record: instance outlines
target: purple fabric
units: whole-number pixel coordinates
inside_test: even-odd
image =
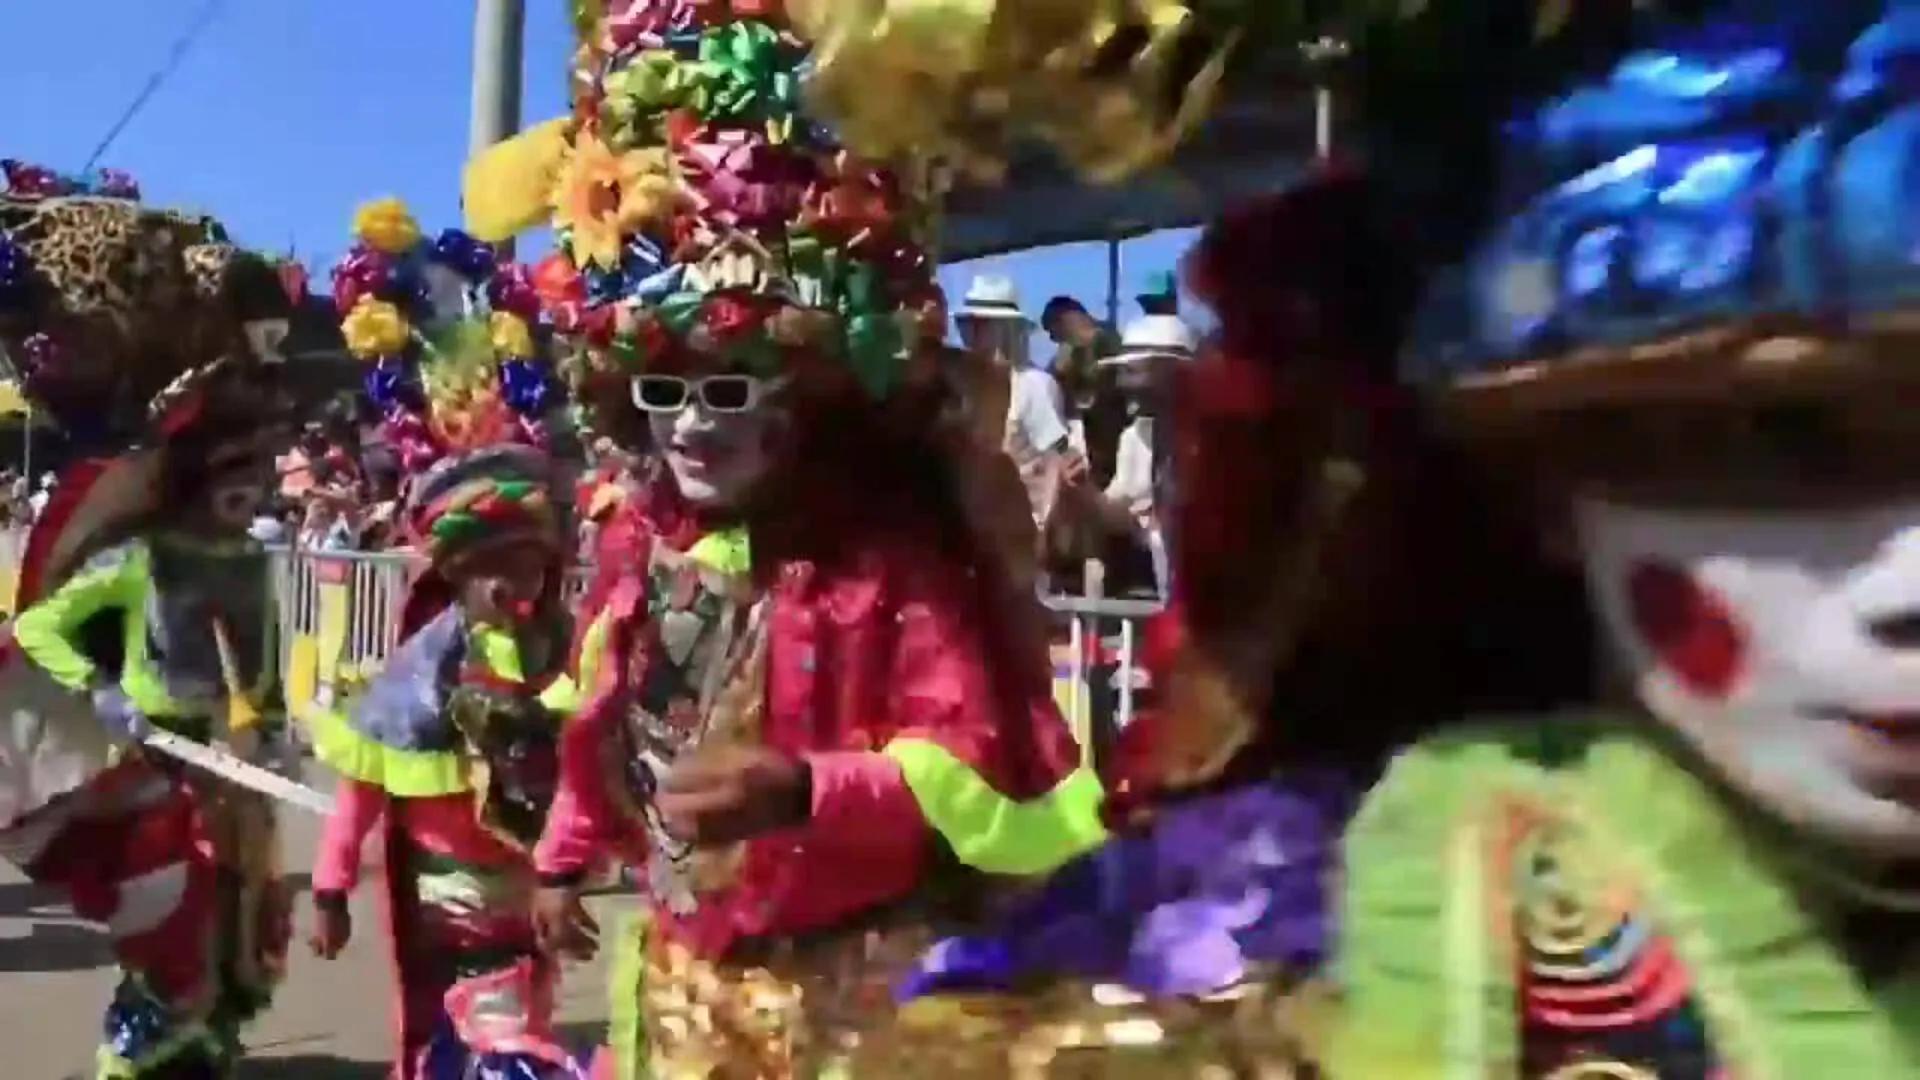
[[[1329,880],[1336,867],[1337,838],[1356,802],[1355,787],[1329,774],[1312,772],[1182,803],[1165,810],[1143,830],[1122,835],[1059,870],[1040,891],[1013,904],[987,931],[943,940],[928,951],[897,990],[902,1000],[944,992],[1007,992],[1053,977],[1116,982],[1148,995],[1208,993],[1234,984],[1256,963],[1310,971],[1323,960],[1331,927]]]

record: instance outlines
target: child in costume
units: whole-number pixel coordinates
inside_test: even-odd
[[[613,854],[642,867],[647,916],[617,943],[611,1075],[826,1077],[909,1067],[887,1053],[891,979],[980,875],[1042,872],[1099,839],[1097,777],[1072,769],[1077,753],[1051,698],[1040,605],[1006,565],[1005,518],[984,513],[1004,484],[969,480],[980,442],[950,401],[920,314],[934,290],[913,199],[898,177],[844,155],[793,109],[804,48],[762,5],[704,6],[673,22],[652,4],[625,4],[584,28],[577,122],[557,174],[558,228],[577,272],[553,287],[555,325],[575,339],[584,371],[610,374],[645,414],[663,467],[645,495],[647,532],[582,648],[583,665],[600,671],[590,704],[565,736],[560,793],[538,852],[543,928],[555,948],[580,945],[579,886],[596,861]],[[612,179],[622,196],[612,213],[598,195]]]
[[[177,760],[165,748],[185,740],[224,748],[210,759],[235,766],[275,761],[279,704],[277,618],[266,554],[247,531],[274,482],[273,454],[291,433],[276,370],[292,304],[273,266],[232,246],[213,220],[145,206],[124,176],[84,184],[10,161],[0,205],[0,345],[23,371],[23,393],[92,455],[64,472],[30,534],[0,687],[10,718],[0,733],[0,850],[33,880],[61,891],[81,917],[105,924],[123,975],[104,1020],[101,1078],[212,1078],[232,1075],[243,1025],[266,1006],[283,969],[289,914],[277,863],[276,811],[268,795]]]
[[[402,208],[384,202],[361,211],[358,243],[334,277],[349,347],[376,366],[370,389],[413,468],[404,522],[427,566],[413,584],[402,615],[402,643],[364,694],[341,714],[320,713],[310,721],[316,755],[341,776],[314,872],[315,953],[332,959],[353,932],[347,906],[367,834],[380,830],[398,999],[398,1076],[404,1080],[452,1080],[480,1075],[546,1080],[578,1074],[552,1029],[557,968],[536,950],[530,908],[535,884],[530,853],[554,794],[560,727],[575,705],[574,683],[566,672],[572,626],[562,597],[569,530],[554,496],[556,467],[538,445],[546,399],[519,383],[529,374],[548,379],[520,303],[518,267],[496,264],[486,247],[453,230],[424,244]],[[391,284],[417,275],[441,286],[422,291]]]
[[[1518,148],[1506,218],[1472,256],[1463,287],[1438,295],[1408,365],[1488,456],[1543,474],[1558,504],[1546,521],[1582,563],[1614,679],[1597,707],[1578,715],[1497,717],[1420,741],[1370,794],[1349,836],[1340,950],[1348,1023],[1341,1075],[1756,1077],[1920,1075],[1913,870],[1920,862],[1920,766],[1911,749],[1920,685],[1909,632],[1917,602],[1912,353],[1920,280],[1907,253],[1912,201],[1888,171],[1912,161],[1911,11],[1879,2],[1807,12],[1737,3],[1708,30],[1645,49],[1681,70],[1742,72],[1695,88],[1615,79],[1576,90],[1587,126],[1563,134],[1622,163],[1570,178],[1547,129]],[[1639,121],[1679,101],[1696,121],[1639,131]],[[1602,261],[1594,235],[1624,238]]]

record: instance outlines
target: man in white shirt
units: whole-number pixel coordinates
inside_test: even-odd
[[[1064,418],[1061,390],[1050,374],[1031,365],[1030,346],[1033,324],[1022,311],[1011,279],[986,274],[974,279],[954,317],[964,346],[971,352],[989,359],[994,368],[1007,372],[1007,406],[1003,445],[1020,470],[1037,525],[1043,523],[1052,511],[1064,465],[1069,461],[1069,428]]]
[[[28,502],[33,518],[37,521],[50,500],[57,482],[57,476],[51,472],[45,472],[39,477],[38,488],[29,498]]]

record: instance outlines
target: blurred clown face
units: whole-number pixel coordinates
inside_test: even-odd
[[[536,614],[556,561],[556,551],[549,538],[530,537],[483,546],[447,568],[448,576],[456,581],[463,606],[470,618],[488,625],[510,627],[526,622]]]
[[[730,371],[703,375],[641,375],[632,380],[633,404],[647,415],[651,435],[682,497],[698,508],[738,508],[745,501],[770,468],[769,439],[780,414],[770,400],[779,390],[779,382]]]
[[[244,534],[264,508],[277,480],[273,453],[258,445],[235,445],[218,449],[209,459],[204,484],[204,518],[215,532]]]
[[[1802,829],[1865,853],[1906,856],[1920,854],[1920,502],[1893,501],[1841,509],[1737,511],[1660,508],[1587,500],[1578,505],[1578,524],[1589,582],[1612,647],[1646,709],[1695,748],[1730,784]]]

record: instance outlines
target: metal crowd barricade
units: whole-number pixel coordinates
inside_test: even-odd
[[[369,553],[300,551],[281,548],[272,551],[284,672],[301,672],[298,681],[312,685],[288,689],[326,699],[355,690],[377,671],[397,644],[399,616],[408,585],[418,565],[417,557],[405,552]],[[1054,654],[1056,698],[1089,754],[1095,754],[1133,719],[1136,692],[1145,688],[1146,676],[1136,663],[1139,626],[1162,607],[1157,601],[1054,595],[1043,599],[1058,620]],[[25,530],[0,530],[0,578],[10,585],[24,547]],[[570,584],[570,600],[577,600],[586,579],[581,573]]]
[[[1089,759],[1099,757],[1133,718],[1136,693],[1148,688],[1148,674],[1136,661],[1140,626],[1164,607],[1159,600],[1117,599],[1054,595],[1042,601],[1065,625],[1064,659],[1056,649],[1055,663],[1056,697]]]
[[[27,529],[17,528],[0,529],[0,611],[10,615],[14,609],[14,600],[17,587],[19,568],[25,555]]]

